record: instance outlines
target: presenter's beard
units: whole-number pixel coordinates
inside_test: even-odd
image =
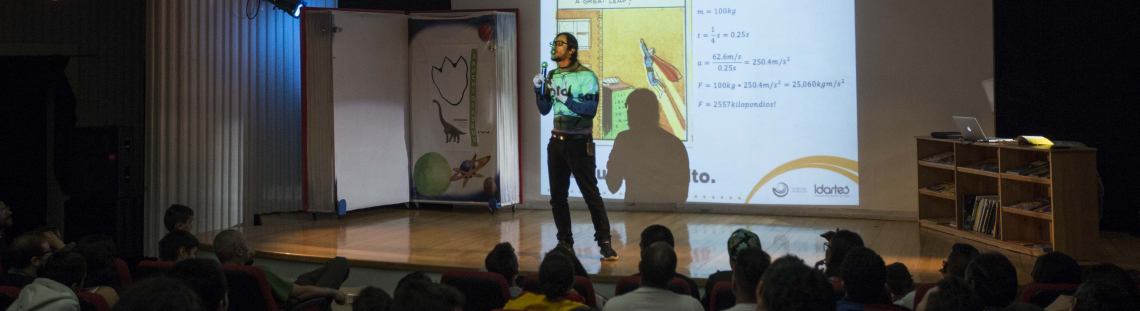
[[[552,52],[551,55],[550,59],[555,62],[560,62],[566,59],[566,55],[559,56],[557,52]]]

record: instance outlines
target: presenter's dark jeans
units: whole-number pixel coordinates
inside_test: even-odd
[[[602,199],[597,184],[595,156],[587,155],[587,144],[592,141],[588,139],[565,139],[551,138],[548,144],[548,169],[550,181],[551,201],[554,219],[558,231],[557,236],[558,240],[573,243],[573,235],[571,229],[571,219],[567,200],[571,176],[573,176],[584,198],[590,212],[595,231],[595,240],[601,243],[610,241],[610,225]]]

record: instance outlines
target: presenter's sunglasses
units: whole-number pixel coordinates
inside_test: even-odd
[[[550,43],[551,48],[552,47],[557,46],[562,46],[568,44],[567,42],[563,41],[554,41]]]

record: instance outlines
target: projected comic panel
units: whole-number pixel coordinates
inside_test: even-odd
[[[559,33],[573,34],[579,42],[579,61],[599,77],[599,101],[591,132],[596,147],[596,174],[603,197],[638,202],[700,202],[741,204],[858,205],[858,179],[854,1],[692,1],[678,0],[648,1],[628,0],[622,1],[544,0],[541,9],[542,59],[550,62],[547,44]],[[542,194],[550,195],[546,148],[548,135],[541,135]],[[543,134],[553,129],[553,117],[547,114],[541,121]],[[571,179],[570,196],[582,196]]]

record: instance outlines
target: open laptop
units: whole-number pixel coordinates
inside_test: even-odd
[[[975,117],[954,116],[953,118],[962,135],[962,139],[966,141],[993,142],[1000,142],[1013,141],[1013,139],[1009,139],[992,137],[986,137],[979,123]]]

